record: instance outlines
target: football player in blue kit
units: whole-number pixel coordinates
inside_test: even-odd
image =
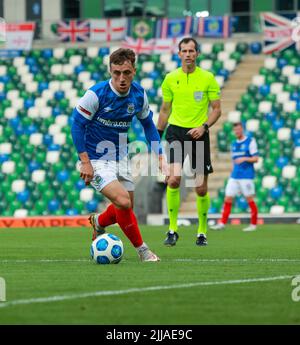
[[[80,176],[87,184],[91,184],[97,192],[100,192],[112,202],[102,214],[91,214],[89,219],[94,229],[93,239],[105,232],[105,227],[117,223],[136,249],[141,261],[155,262],[160,260],[158,256],[153,253],[143,241],[133,209],[134,195],[134,185],[128,159],[127,140],[127,132],[130,127],[132,119],[135,115],[139,119],[144,129],[146,138],[151,145],[152,150],[158,155],[160,170],[167,175],[168,168],[163,156],[160,142],[160,138],[152,119],[153,114],[149,107],[146,91],[137,83],[133,81],[136,72],[135,65],[136,56],[132,50],[120,48],[111,54],[109,63],[111,79],[97,83],[89,89],[79,101],[73,112],[74,119],[71,130],[73,141],[80,159]]]
[[[251,211],[251,222],[249,226],[243,229],[243,231],[256,231],[258,211],[257,206],[254,200],[255,192],[254,180],[255,176],[254,165],[258,160],[258,155],[257,144],[254,138],[248,137],[244,135],[242,123],[235,123],[233,127],[236,139],[231,146],[231,151],[233,162],[233,169],[230,177],[227,183],[225,191],[225,198],[221,221],[217,224],[211,227],[212,230],[220,230],[224,229],[230,215],[233,198],[240,194],[242,194],[246,199]]]

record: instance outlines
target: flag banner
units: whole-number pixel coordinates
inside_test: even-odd
[[[231,34],[230,16],[213,16],[211,17],[200,17],[195,20],[194,30],[194,34],[201,37],[219,37],[226,38],[230,36]]]
[[[158,21],[157,30],[157,38],[172,38],[177,37],[190,36],[192,32],[193,28],[193,18],[190,16],[183,18],[178,18],[174,19],[166,18],[161,19]]]
[[[67,20],[65,21],[58,21],[56,29],[56,33],[59,37],[61,41],[66,42],[76,42],[85,41],[89,40],[90,32],[90,24],[88,20],[83,21],[77,20]]]
[[[174,54],[178,53],[178,45],[180,41],[183,37],[177,37],[172,38],[168,38],[164,39],[159,38],[155,39],[153,47],[153,54],[160,54],[165,53]]]
[[[130,18],[132,19],[128,19],[128,25],[127,36],[131,37],[135,39],[140,38],[148,40],[156,37],[156,29],[157,21],[154,19],[146,19]]]
[[[93,41],[108,42],[118,40],[122,40],[125,38],[127,29],[127,18],[116,18],[114,19],[100,19],[102,20],[92,19],[90,21],[90,40]]]
[[[178,43],[183,38],[173,38],[163,39],[157,38],[159,39],[153,39],[145,40],[140,38],[136,39],[130,37],[126,37],[122,43],[122,47],[134,50],[136,54],[164,54],[162,53],[176,54],[178,51]]]
[[[32,42],[34,34],[35,28],[35,23],[33,22],[25,22],[23,23],[14,24],[12,23],[7,23],[6,26],[6,43],[5,48],[9,50],[30,50],[32,46]]]
[[[124,41],[122,43],[122,47],[124,48],[131,49],[137,54],[150,54],[153,52],[154,42],[156,40],[152,39],[146,40],[142,38],[139,38],[135,39],[131,37],[126,37]]]
[[[283,16],[270,12],[262,12],[260,16],[261,20],[262,29],[264,36],[264,45],[263,52],[266,54],[270,54],[276,51],[280,51],[285,49],[293,45],[300,51],[300,32],[299,25],[295,26],[297,15],[297,13],[289,16],[289,19],[287,16]],[[298,37],[299,34],[299,39],[297,39]],[[297,36],[297,32],[299,33]]]

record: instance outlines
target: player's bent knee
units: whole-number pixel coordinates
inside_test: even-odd
[[[180,179],[179,179],[175,177],[170,177],[168,181],[168,186],[171,188],[178,188],[180,185]]]
[[[207,188],[203,187],[196,187],[196,191],[197,195],[202,197],[206,195],[207,193]]]
[[[123,195],[119,196],[114,200],[114,203],[117,208],[124,209],[130,209],[132,206],[132,204],[129,196],[121,196]]]

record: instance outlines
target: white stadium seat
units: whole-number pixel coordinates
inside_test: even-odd
[[[202,54],[210,54],[212,51],[213,46],[212,43],[202,43],[200,49]]]
[[[287,101],[289,102],[285,102],[283,105],[283,111],[286,112],[294,112],[296,110],[297,104],[295,101]]]
[[[16,117],[17,117],[17,109],[10,107],[9,107],[5,109],[4,113],[4,117],[7,119],[12,119]]]
[[[272,70],[276,68],[277,64],[277,59],[272,57],[269,57],[265,59],[264,62],[264,67],[270,70]]]
[[[257,132],[259,128],[259,120],[255,119],[248,119],[246,123],[246,127],[247,131],[253,132]]]
[[[53,91],[54,92],[58,91],[60,88],[60,83],[59,81],[53,80],[54,81],[50,81],[48,87],[49,85],[49,90]]]
[[[74,66],[71,64],[67,64],[63,65],[62,69],[62,73],[66,75],[70,75],[73,74],[74,70]]]
[[[70,63],[73,67],[76,66],[80,65],[82,61],[82,56],[78,55],[74,55],[72,56],[71,56],[69,60],[69,65]]]
[[[262,180],[262,187],[267,189],[271,189],[275,187],[277,182],[277,180],[276,176],[272,176],[268,175],[266,176],[264,176]]]
[[[252,84],[256,86],[260,86],[265,84],[265,76],[263,75],[254,75],[252,78]]]
[[[300,130],[300,117],[298,120],[297,118],[295,125],[295,129]]]
[[[14,212],[14,218],[24,218],[28,216],[28,210],[26,209],[16,209]]]
[[[4,90],[4,83],[0,82],[0,92],[3,92]],[[1,67],[1,66],[0,65],[0,67]]]
[[[271,111],[272,109],[272,102],[268,101],[261,101],[260,103],[259,101],[258,111],[262,113],[267,113]]]
[[[178,65],[179,64],[175,61],[168,61],[170,62],[166,62],[165,65],[165,70],[166,72],[170,72],[176,69],[177,69]]]
[[[88,81],[84,81],[83,84],[83,89],[86,90],[95,85],[96,82],[93,80],[86,80]]]
[[[295,147],[293,154],[293,157],[297,159],[300,159],[300,146],[296,147]]]
[[[37,91],[38,89],[38,83],[34,81],[33,81],[26,83],[26,86],[25,87],[27,92],[32,93]]]
[[[14,193],[19,193],[24,191],[25,189],[26,184],[25,180],[21,180],[21,179],[19,180],[15,180],[12,182],[11,189]]]
[[[232,59],[227,59],[229,60],[225,60],[223,64],[223,67],[227,70],[231,72],[235,70],[236,68],[236,60]]]
[[[60,48],[54,48],[53,51],[53,57],[59,59],[63,58],[65,54],[65,48],[58,47]]]
[[[232,41],[233,42],[225,42],[224,46],[224,50],[229,53],[232,53],[236,51],[236,47],[237,43]]]
[[[109,55],[104,55],[103,58],[103,64],[107,66],[109,66]]]
[[[222,87],[223,89],[225,82],[225,80],[223,76],[215,76],[215,78],[221,89]]]
[[[40,111],[40,109],[36,107],[30,107],[28,110],[27,114],[28,116],[29,117],[34,119],[39,117]]]
[[[99,48],[97,47],[88,47],[87,50],[87,56],[91,58],[94,58],[98,56]]]
[[[10,174],[14,173],[15,169],[15,162],[13,161],[7,161],[3,162],[1,167],[1,171],[6,174]]]
[[[276,99],[278,103],[284,103],[289,101],[290,97],[290,96],[289,92],[280,92],[276,94]]]
[[[61,132],[61,126],[58,125],[54,123],[55,124],[51,124],[48,129],[48,133],[53,136],[53,135],[57,134]]]
[[[34,133],[30,135],[29,139],[29,143],[35,146],[38,146],[42,144],[43,140],[43,134],[41,133]]]
[[[48,151],[46,155],[46,162],[53,164],[59,161],[60,152],[58,151]]]
[[[63,65],[61,64],[53,64],[51,67],[50,72],[51,70],[51,74],[56,75],[61,74],[62,72]]]
[[[19,90],[9,90],[6,95],[6,98],[12,101],[19,97]]]
[[[300,74],[292,74],[294,75],[290,75],[288,78],[289,80],[289,84],[293,85],[298,86],[300,85]]]
[[[13,60],[13,64],[16,68],[17,67],[25,65],[25,57],[19,56],[21,57],[15,57]]]
[[[210,70],[212,67],[212,60],[208,59],[203,59],[205,60],[201,60],[199,65],[202,69],[206,70]]]
[[[152,78],[143,78],[141,81],[141,85],[146,91],[152,88],[153,88],[153,82],[154,82]]]
[[[77,90],[72,88],[69,88],[71,89],[65,91],[65,98],[70,100],[74,97],[77,97]]]
[[[83,71],[79,73],[78,76],[78,81],[82,82],[89,81],[91,76],[91,73],[87,71]]]
[[[291,179],[295,178],[297,170],[296,166],[292,165],[287,165],[283,167],[282,172],[282,177],[286,178],[287,179]]]
[[[87,202],[92,200],[94,195],[94,190],[90,188],[83,188],[80,192],[80,200],[84,202]]]
[[[160,56],[160,61],[161,63],[165,63],[171,61],[172,59],[172,54],[166,53],[162,53]]]
[[[46,107],[40,108],[39,109],[39,114],[41,118],[48,118],[52,116],[52,108],[47,106]]]
[[[283,87],[283,83],[279,83],[275,82],[276,83],[272,83],[270,86],[270,92],[273,94],[277,94],[282,92]]]
[[[289,128],[280,128],[277,133],[277,136],[278,140],[283,141],[289,140],[291,136],[291,129]]]
[[[42,92],[42,98],[46,100],[47,101],[53,98],[54,94],[54,90],[46,89]]]
[[[60,85],[60,90],[62,90],[66,92],[67,91],[71,90],[73,86],[73,84],[71,80],[65,80],[61,82]]]
[[[287,65],[283,67],[281,72],[282,74],[282,75],[286,76],[290,76],[294,74],[295,70],[295,66],[289,65]]]
[[[224,61],[229,60],[229,56],[230,54],[228,52],[224,51],[220,51],[217,55],[217,59],[220,61]]]
[[[21,76],[25,75],[29,73],[29,66],[27,65],[22,65],[18,67],[17,68],[17,72],[19,76]]]
[[[69,99],[69,105],[71,108],[75,108],[77,105],[80,98],[80,97],[75,96]]]
[[[57,133],[59,134],[54,134],[53,137],[53,142],[54,144],[63,145],[66,143],[66,134],[64,133]]]
[[[232,110],[234,111],[230,111],[228,114],[227,120],[232,123],[235,123],[240,122],[241,118],[241,112],[236,110]]]
[[[0,154],[11,154],[12,152],[12,144],[9,142],[3,142],[5,143],[1,143],[0,146]]]
[[[64,114],[56,116],[55,121],[56,124],[61,127],[65,127],[68,123],[68,116],[66,115],[62,115]]]
[[[273,205],[270,209],[270,214],[275,215],[280,215],[284,214],[285,208],[284,210],[284,206],[278,205]]]
[[[35,107],[40,108],[46,107],[47,105],[47,99],[40,97],[39,97],[35,99]]]
[[[19,110],[24,108],[24,99],[22,98],[18,98],[14,99],[14,100],[12,104],[12,107],[18,110]]]
[[[46,173],[46,171],[44,170],[35,170],[32,172],[31,179],[32,181],[36,183],[41,183],[45,181]],[[55,151],[51,151],[49,152],[53,152]]]
[[[154,62],[152,61],[145,61],[144,63],[143,61],[142,67],[142,71],[146,73],[149,73],[153,71],[155,66]]]
[[[33,81],[33,74],[29,73],[25,73],[27,74],[23,74],[21,77],[21,79],[22,83],[26,84]]]

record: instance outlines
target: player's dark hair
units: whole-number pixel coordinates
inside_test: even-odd
[[[190,37],[186,37],[184,38],[179,42],[178,47],[179,51],[181,51],[181,46],[182,44],[186,44],[190,42],[191,41],[193,42],[195,46],[195,49],[198,53],[199,49],[199,45],[198,43],[194,38]]]
[[[111,67],[111,64],[121,65],[126,61],[130,61],[133,67],[135,67],[135,63],[136,57],[134,51],[130,49],[120,48],[119,48],[110,55],[110,58],[109,62]]]
[[[237,123],[233,123],[233,127],[235,127],[239,126],[243,127],[243,126],[242,122],[235,122]]]

